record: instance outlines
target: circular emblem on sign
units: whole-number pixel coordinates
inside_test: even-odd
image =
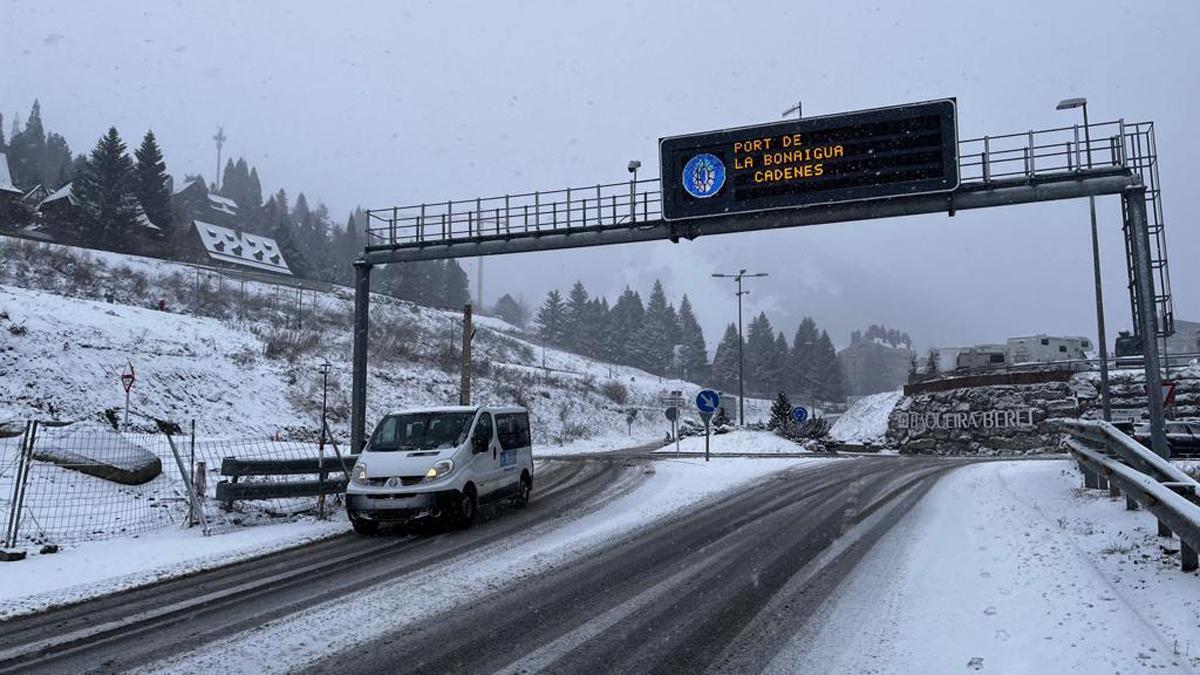
[[[726,169],[721,160],[713,154],[705,153],[695,156],[688,161],[683,170],[682,180],[684,189],[692,196],[698,198],[706,198],[714,196],[723,186],[726,176]]]

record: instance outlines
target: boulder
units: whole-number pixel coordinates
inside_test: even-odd
[[[34,459],[56,464],[62,467],[125,485],[138,485],[146,483],[157,477],[162,471],[161,461],[157,455],[103,425],[77,423],[65,427],[39,429],[36,439],[33,454]]]

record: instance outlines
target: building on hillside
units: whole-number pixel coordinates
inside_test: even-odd
[[[246,233],[240,230],[198,220],[191,222],[190,230],[193,237],[195,258],[200,262],[220,266],[246,269],[288,275],[292,273],[275,240],[269,237]]]
[[[852,336],[851,344],[836,354],[846,378],[849,396],[862,396],[899,389],[906,383],[914,352],[908,349],[891,346],[884,342],[877,340],[859,339],[855,341]]]
[[[41,184],[39,184],[31,189],[22,196],[22,201],[30,207],[35,209],[50,195],[50,191]]]
[[[41,216],[43,222],[53,227],[57,224],[74,222],[82,216],[79,204],[72,192],[72,183],[68,182],[57,190],[45,197],[37,206],[37,210]]]
[[[12,224],[16,218],[19,205],[24,193],[12,183],[9,164],[5,153],[0,153],[0,226]]]
[[[189,223],[197,220],[226,227],[237,227],[238,205],[232,200],[209,192],[202,179],[193,179],[175,190],[172,195],[172,208],[176,215],[176,222]]]
[[[1010,338],[1006,341],[1009,364],[1044,363],[1067,360],[1087,359],[1087,353],[1094,348],[1089,338],[1077,336],[1052,336],[1040,334],[1038,335]]]

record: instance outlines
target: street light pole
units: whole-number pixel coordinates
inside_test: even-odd
[[[1108,355],[1100,262],[1095,196],[1089,196],[1091,234],[1098,341],[1098,352],[1100,360],[1102,416],[1105,421],[1111,421],[1111,398],[1109,384]],[[1056,108],[1058,110],[1072,109],[1077,107],[1082,108],[1084,127],[1084,140],[1086,148],[1087,164],[1088,169],[1092,169],[1092,157],[1090,141],[1090,132],[1086,98],[1073,98],[1060,101]]]
[[[749,294],[749,290],[743,290],[742,285],[743,278],[767,277],[767,273],[747,274],[747,270],[743,269],[736,274],[723,274],[715,273],[711,275],[716,278],[733,278],[737,284],[738,316],[738,328],[739,342],[738,349],[739,355],[738,391],[739,425],[745,426],[744,414],[744,401],[745,397],[744,382],[744,346],[742,300],[743,295]]]

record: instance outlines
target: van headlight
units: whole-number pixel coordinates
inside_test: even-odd
[[[353,472],[353,480],[356,484],[363,485],[367,485],[368,483],[367,469],[365,463],[360,462],[355,465]]]
[[[425,481],[432,481],[437,480],[447,475],[453,471],[454,465],[453,461],[449,459],[444,459],[437,462],[429,468],[425,475]]]

